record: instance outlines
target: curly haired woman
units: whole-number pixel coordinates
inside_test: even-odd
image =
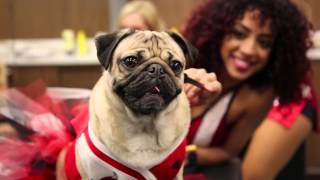
[[[294,4],[287,0],[209,0],[197,8],[189,19],[183,32],[184,36],[198,48],[200,56],[194,67],[203,68],[202,70],[190,69],[186,74],[202,83],[207,84],[213,81],[208,78],[208,72],[215,73],[217,79],[221,82],[223,89],[221,95],[204,96],[202,90],[190,85],[186,85],[186,91],[191,103],[193,120],[188,137],[189,143],[194,145],[189,156],[187,167],[196,164],[196,172],[204,172],[208,165],[218,164],[238,156],[250,139],[252,139],[242,165],[242,175],[244,179],[274,179],[300,148],[313,127],[316,128],[316,101],[309,81],[311,77],[310,63],[306,57],[306,51],[311,45],[309,35],[312,26]],[[303,177],[303,168],[298,171]]]

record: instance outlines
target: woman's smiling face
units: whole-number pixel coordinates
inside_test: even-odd
[[[247,10],[244,14],[242,19],[237,20],[231,32],[224,37],[220,51],[223,62],[228,75],[233,79],[242,81],[248,78],[264,68],[268,62],[273,43],[273,36],[271,32],[271,20],[267,19],[265,23],[261,23],[260,18],[260,10]]]

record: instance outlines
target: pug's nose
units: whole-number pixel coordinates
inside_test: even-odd
[[[157,77],[161,76],[165,73],[163,68],[162,65],[158,64],[152,64],[148,66],[147,70],[150,75]]]

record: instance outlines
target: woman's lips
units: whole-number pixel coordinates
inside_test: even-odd
[[[252,66],[252,62],[251,64],[250,62],[240,58],[234,57],[232,57],[235,67],[238,71],[243,72],[250,70],[248,69]]]

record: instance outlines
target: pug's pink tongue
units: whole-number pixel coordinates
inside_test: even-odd
[[[154,86],[152,90],[152,93],[157,94],[161,93],[160,92],[160,90],[158,86]]]

